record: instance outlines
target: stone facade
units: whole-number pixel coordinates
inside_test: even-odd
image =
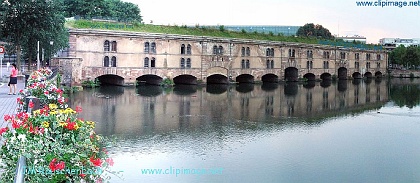
[[[242,82],[288,80],[295,80],[299,78],[306,78],[310,80],[326,79],[323,76],[337,76],[342,79],[367,76],[378,76],[386,73],[387,61],[387,51],[373,50],[364,50],[349,48],[310,44],[263,41],[197,36],[144,33],[85,29],[70,29],[69,58],[58,58],[58,60],[65,60],[77,63],[70,64],[76,68],[71,69],[72,84],[80,84],[82,80],[93,79],[105,75],[120,78],[124,85],[133,83],[140,77],[146,75],[153,75],[163,78],[173,79],[177,77],[192,76],[199,80],[206,82],[212,76],[219,75],[234,81]],[[67,63],[61,61],[55,63]]]

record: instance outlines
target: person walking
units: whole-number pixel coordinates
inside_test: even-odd
[[[18,70],[16,64],[13,63],[12,66],[13,66],[11,70],[9,85],[9,91],[8,95],[16,95],[16,90],[17,80]],[[13,88],[13,92],[12,94],[12,90]]]

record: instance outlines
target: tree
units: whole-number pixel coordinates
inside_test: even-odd
[[[309,37],[313,37],[325,39],[333,39],[333,37],[328,29],[324,28],[323,26],[318,24],[316,25],[315,25],[312,23],[308,23],[303,26],[299,28],[296,34],[298,35],[296,36]]]
[[[400,46],[396,48],[391,52],[390,51],[389,57],[391,64],[402,65],[404,65],[404,58],[403,58],[406,52],[406,48],[407,49],[404,45],[400,45]]]
[[[407,68],[417,67],[420,63],[420,56],[418,54],[416,47],[412,46],[409,46],[406,51],[405,55],[404,55],[403,59],[406,64]]]
[[[64,26],[65,20],[62,14],[61,4],[60,1],[46,0],[14,0],[12,1],[4,1],[0,6],[0,35],[5,38],[6,41],[16,46],[17,60],[17,65],[20,69],[22,50],[26,54],[30,61],[34,58],[37,52],[37,42],[40,41],[41,48],[51,48],[50,52],[66,47],[68,42],[68,33]],[[50,41],[54,41],[54,48],[49,45]]]

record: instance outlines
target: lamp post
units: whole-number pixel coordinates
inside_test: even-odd
[[[52,52],[53,44],[55,42],[51,41],[50,42],[50,52],[48,64],[49,66],[51,61],[52,56]]]

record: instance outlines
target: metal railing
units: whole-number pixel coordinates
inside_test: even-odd
[[[18,161],[17,164],[16,172],[15,176],[14,183],[23,183],[24,181],[25,176],[26,162],[26,157],[22,155],[23,156],[20,156]]]

